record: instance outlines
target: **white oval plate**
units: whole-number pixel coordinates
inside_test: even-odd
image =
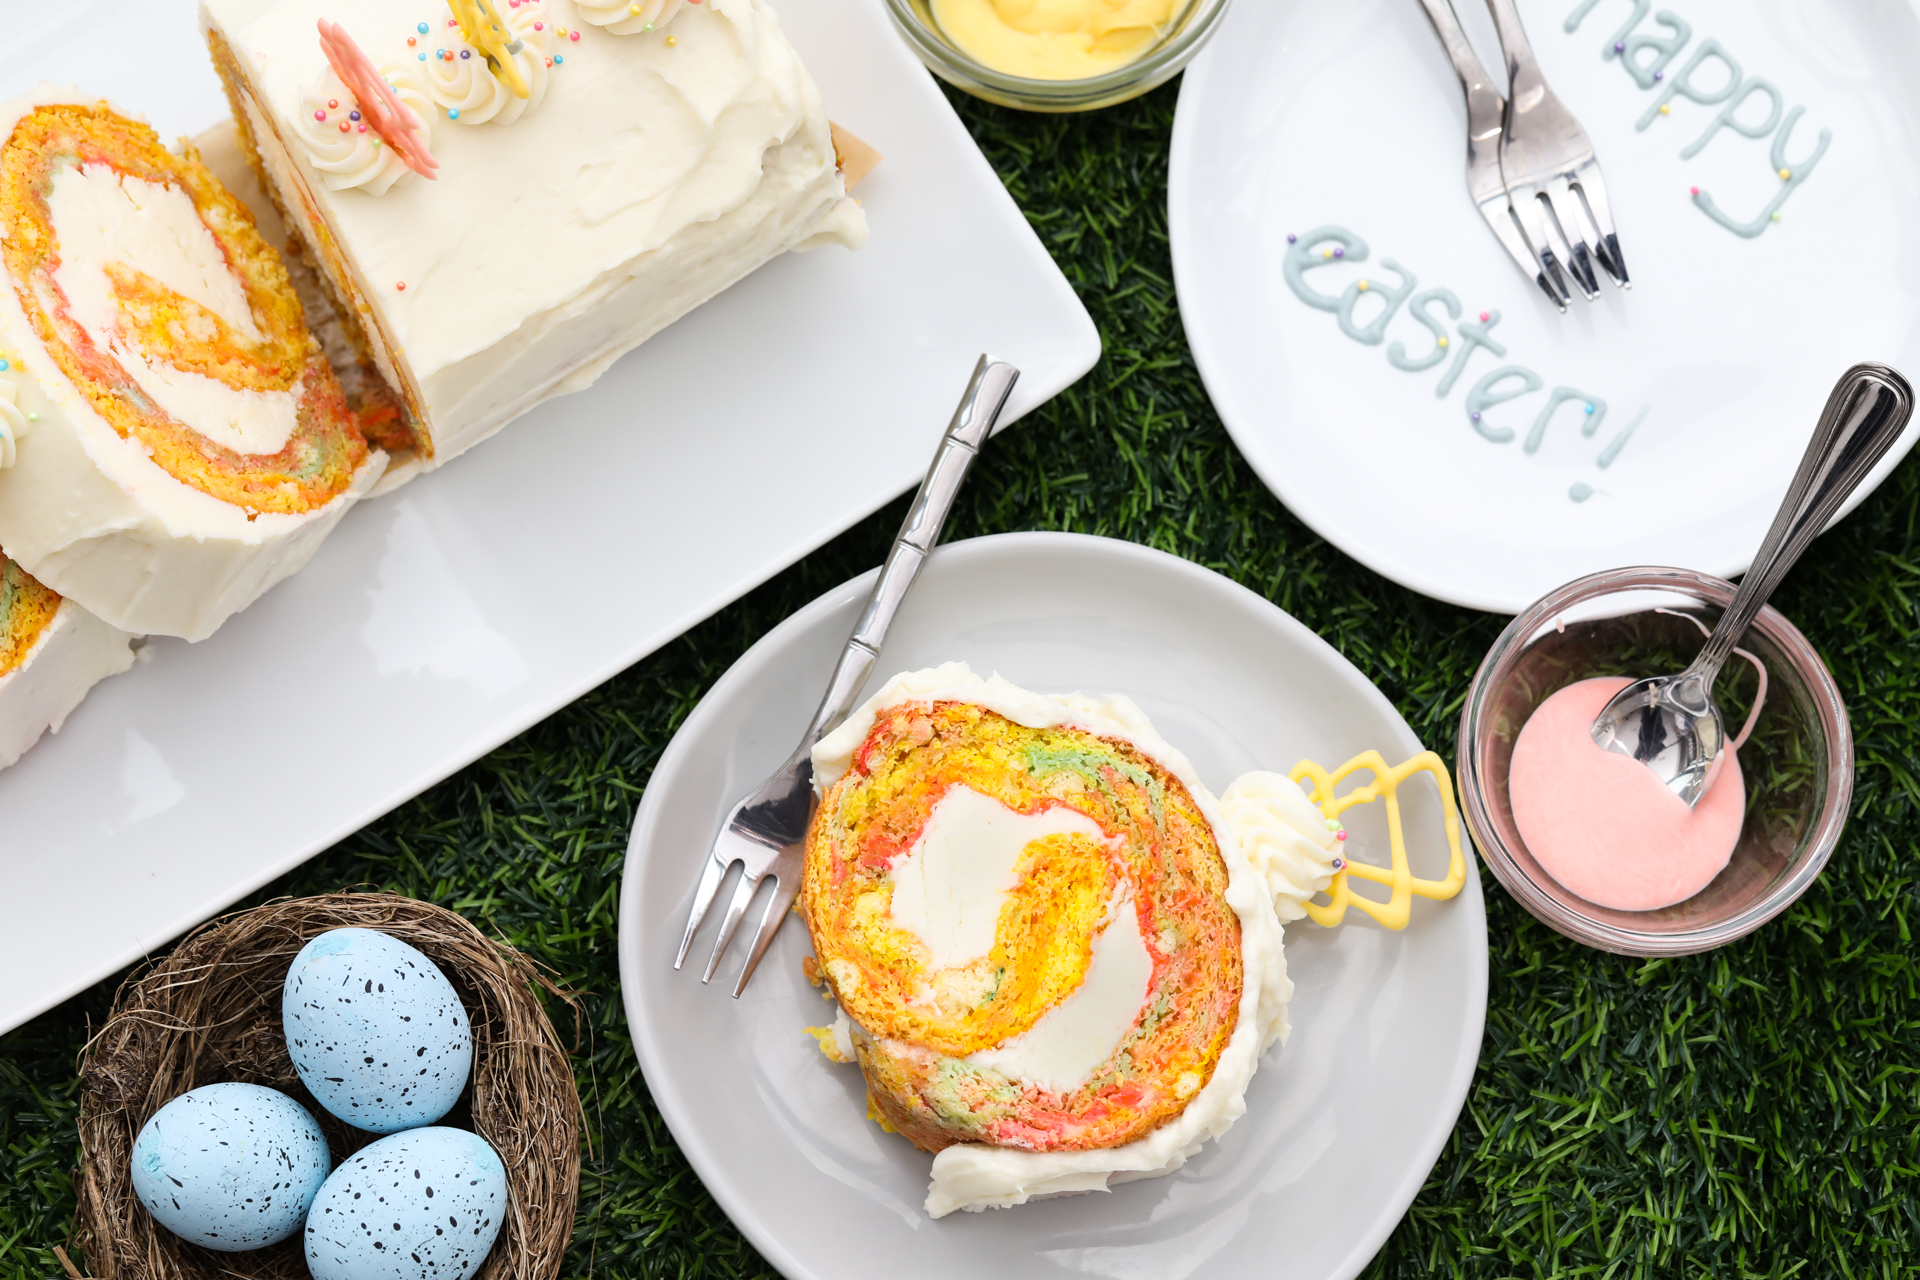
[[[1542,71],[1594,142],[1634,286],[1556,313],[1507,257],[1466,196],[1462,91],[1419,6],[1404,0],[1350,0],[1342,4],[1240,3],[1184,79],[1173,136],[1169,204],[1173,264],[1185,328],[1205,384],[1236,442],[1274,493],[1318,533],[1375,570],[1426,595],[1510,614],[1570,578],[1622,564],[1672,564],[1730,577],[1750,562],[1837,376],[1857,360],[1880,360],[1920,377],[1920,256],[1907,252],[1920,164],[1920,27],[1911,5],[1858,0],[1672,0],[1692,37],[1646,91],[1606,51],[1635,7],[1622,0],[1520,4]],[[1397,281],[1389,257],[1429,288],[1452,289],[1468,322],[1493,311],[1504,358],[1476,349],[1446,396],[1435,393],[1466,345],[1455,322],[1443,362],[1421,373],[1397,370],[1386,355],[1395,341],[1415,360],[1436,346],[1403,305],[1375,346],[1345,337],[1335,315],[1302,302],[1283,277],[1287,239],[1332,224],[1358,234],[1369,250],[1304,274],[1307,286],[1335,296],[1366,277],[1375,300]],[[1831,145],[1756,238],[1742,238],[1711,220],[1689,194],[1696,186],[1740,219],[1762,212],[1785,185],[1771,167],[1772,142],[1721,129],[1694,157],[1681,157],[1722,110],[1679,97],[1659,116],[1658,98],[1709,38],[1783,94],[1786,112],[1805,106],[1785,149],[1791,171],[1830,129]],[[1533,371],[1542,388],[1482,414],[1497,443],[1475,430],[1465,399],[1478,380],[1506,364]],[[1502,65],[1484,4],[1456,4],[1490,69]],[[1553,389],[1582,392],[1550,419],[1536,452],[1525,445]],[[1917,424],[1859,492],[1862,498],[1912,446]],[[1727,70],[1710,58],[1691,80],[1711,96]],[[1737,118],[1759,124],[1770,105],[1758,89]],[[1383,306],[1369,299],[1353,317],[1362,329]],[[1636,30],[1664,35],[1655,5]],[[1605,413],[1581,412],[1587,395],[1604,402]]]
[[[731,955],[710,987],[698,981],[715,924],[703,930],[685,972],[671,969],[697,869],[730,804],[779,766],[804,728],[873,579],[871,573],[827,593],[767,635],[713,686],[661,757],[638,812],[623,881],[619,946],[624,1000],[636,1049],[654,1098],[686,1155],[726,1212],[771,1263],[793,1280],[1057,1276],[1063,1269],[1125,1279],[1242,1276],[1352,1277],[1369,1261],[1413,1199],[1452,1129],[1476,1064],[1485,1012],[1488,949],[1477,870],[1454,901],[1416,903],[1414,925],[1400,934],[1361,924],[1289,927],[1286,952],[1296,989],[1292,1038],[1261,1065],[1240,1122],[1175,1175],[1092,1194],[933,1221],[922,1210],[931,1159],[867,1121],[858,1069],[829,1064],[801,1028],[826,1021],[828,1007],[799,971],[808,940],[797,920],[784,927],[742,999],[727,996],[740,959]],[[1332,766],[1370,747],[1396,762],[1421,749],[1407,724],[1354,666],[1283,611],[1215,573],[1138,545],[1075,535],[1032,533],[968,540],[936,551],[894,626],[874,679],[956,658],[1038,690],[1126,693],[1216,790],[1248,768],[1288,769],[1305,755]],[[1405,808],[1416,874],[1441,876],[1447,859],[1435,791],[1420,787]],[[1347,817],[1357,855],[1371,859],[1386,850],[1384,818],[1370,806]]]

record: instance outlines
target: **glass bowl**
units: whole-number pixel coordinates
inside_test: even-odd
[[[1472,682],[1462,714],[1457,754],[1461,809],[1484,860],[1509,893],[1538,919],[1571,938],[1602,950],[1636,956],[1691,955],[1749,934],[1792,904],[1818,876],[1840,838],[1850,803],[1855,761],[1849,720],[1832,675],[1802,634],[1775,608],[1764,608],[1740,646],[1764,662],[1769,678],[1764,707],[1740,757],[1749,790],[1744,827],[1727,867],[1700,893],[1671,907],[1641,913],[1590,904],[1555,883],[1528,852],[1513,820],[1506,781],[1514,742],[1533,710],[1553,692],[1587,677],[1678,673],[1696,655],[1709,631],[1732,598],[1733,588],[1722,580],[1679,569],[1643,567],[1613,570],[1581,578],[1543,597],[1513,621],[1493,645]],[[1715,690],[1731,734],[1745,722],[1760,682],[1750,663],[1735,656],[1723,672]]]
[[[1135,62],[1097,76],[1074,80],[1042,80],[1004,74],[978,62],[953,45],[933,19],[929,0],[886,0],[887,10],[913,50],[933,73],[969,94],[1001,105],[1037,112],[1070,112],[1090,110],[1129,100],[1160,85],[1183,69],[1212,35],[1230,0],[1191,0],[1160,41]]]

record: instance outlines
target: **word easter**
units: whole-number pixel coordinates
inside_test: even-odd
[[[1478,322],[1460,320],[1463,309],[1458,297],[1447,287],[1418,290],[1418,277],[1390,258],[1380,259],[1381,267],[1399,278],[1390,285],[1367,278],[1356,280],[1338,295],[1319,290],[1306,278],[1309,271],[1338,263],[1366,262],[1370,251],[1364,239],[1343,228],[1329,224],[1300,235],[1289,234],[1282,274],[1289,288],[1307,306],[1334,314],[1342,334],[1366,346],[1381,346],[1390,323],[1404,306],[1407,317],[1429,332],[1432,346],[1422,355],[1409,355],[1403,342],[1396,340],[1386,346],[1385,357],[1394,368],[1413,373],[1431,370],[1452,358],[1435,386],[1435,397],[1446,398],[1465,373],[1475,352],[1483,349],[1493,358],[1505,359],[1508,349],[1490,335],[1502,316],[1497,310],[1479,312]],[[1488,419],[1489,410],[1544,389],[1546,383],[1535,371],[1516,364],[1502,364],[1483,373],[1465,394],[1464,409],[1473,430],[1490,442],[1503,445],[1516,437],[1515,427],[1498,425]],[[1521,447],[1528,455],[1538,451],[1557,412],[1565,405],[1577,406],[1583,437],[1594,437],[1607,414],[1607,402],[1596,395],[1568,386],[1554,386],[1533,419]],[[1600,469],[1610,466],[1646,415],[1644,409],[1603,448],[1595,463]],[[1378,298],[1380,305],[1365,324],[1356,319],[1356,309],[1368,298]],[[1568,492],[1573,501],[1584,502],[1595,491],[1578,482]],[[1457,326],[1457,339],[1432,311],[1437,304]]]
[[[1750,221],[1739,221],[1720,209],[1709,193],[1695,185],[1690,198],[1708,217],[1743,238],[1758,237],[1771,223],[1779,221],[1783,203],[1807,178],[1828,150],[1832,131],[1822,127],[1810,156],[1795,162],[1786,156],[1790,137],[1806,108],[1797,105],[1787,112],[1782,92],[1765,78],[1745,75],[1739,61],[1715,38],[1703,38],[1678,72],[1668,79],[1667,68],[1692,39],[1692,26],[1673,12],[1661,9],[1653,18],[1666,34],[1642,34],[1636,30],[1649,13],[1650,0],[1630,0],[1633,14],[1608,38],[1600,53],[1604,60],[1618,59],[1642,91],[1665,85],[1635,125],[1639,132],[1671,113],[1674,100],[1681,97],[1703,106],[1722,106],[1702,134],[1678,153],[1685,160],[1698,155],[1723,128],[1753,140],[1772,136],[1770,165],[1782,184],[1774,198]],[[1583,0],[1564,21],[1564,31],[1573,34],[1601,0]],[[1769,103],[1764,119],[1743,121],[1738,116],[1743,106],[1756,95]],[[1704,87],[1701,74],[1708,61],[1719,65],[1705,77],[1719,82],[1712,88]]]

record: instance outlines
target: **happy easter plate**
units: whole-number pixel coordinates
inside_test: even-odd
[[[873,581],[872,573],[827,593],[764,638],[715,684],[664,753],[640,805],[623,880],[619,943],[624,1006],[647,1083],[682,1150],[729,1216],[788,1280],[1023,1280],[1079,1272],[1116,1278],[1351,1277],[1367,1264],[1408,1207],[1453,1129],[1478,1057],[1486,1000],[1488,946],[1477,872],[1453,901],[1416,901],[1409,929],[1390,933],[1355,913],[1337,930],[1299,921],[1286,929],[1293,1034],[1264,1058],[1247,1096],[1247,1113],[1177,1173],[1097,1193],[933,1220],[922,1210],[932,1158],[868,1121],[858,1069],[829,1063],[801,1028],[828,1020],[828,1007],[800,973],[806,930],[790,919],[739,1001],[728,997],[740,958],[731,955],[709,987],[698,980],[716,925],[709,921],[684,972],[671,968],[700,864],[731,804],[779,766],[806,724]],[[1397,763],[1421,749],[1410,729],[1368,679],[1313,633],[1270,603],[1213,572],[1145,547],[1079,535],[1028,533],[969,540],[936,550],[895,622],[867,693],[896,672],[959,659],[1035,690],[1128,694],[1215,791],[1249,768],[1288,769],[1305,756],[1332,766],[1372,747]],[[1410,785],[1405,812],[1414,874],[1438,878],[1448,862],[1436,789]],[[1373,805],[1343,813],[1356,857],[1379,861],[1387,849],[1384,815]]]
[[[1671,564],[1729,577],[1745,567],[1770,521],[1835,379],[1849,365],[1870,358],[1920,375],[1920,260],[1911,230],[1920,177],[1920,26],[1912,5],[1871,0],[1601,0],[1521,0],[1519,7],[1547,81],[1586,129],[1597,152],[1633,284],[1558,314],[1511,262],[1468,198],[1464,180],[1465,114],[1460,87],[1419,5],[1403,0],[1352,0],[1339,4],[1239,4],[1184,81],[1173,135],[1169,204],[1173,259],[1184,324],[1202,376],[1234,439],[1267,484],[1309,525],[1360,561],[1415,590],[1459,604],[1511,613],[1570,578],[1621,564]],[[1455,4],[1488,67],[1503,65],[1483,3]],[[1916,424],[1854,498],[1863,497],[1912,446]]]

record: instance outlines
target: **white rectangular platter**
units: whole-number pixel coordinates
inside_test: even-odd
[[[1086,373],[1100,353],[1092,321],[952,111],[873,0],[780,0],[781,19],[820,85],[832,116],[887,157],[860,188],[873,235],[856,255],[835,248],[781,258],[629,355],[587,391],[550,402],[443,469],[353,511],[309,567],[201,644],[155,640],[132,672],[100,685],[66,725],[0,779],[0,1032],[13,1027],[135,960],[580,696],[915,484],[981,351],[1023,368],[1011,413],[1026,413]],[[0,3],[23,20],[0,63],[0,97],[47,79],[76,82],[148,117],[165,138],[201,132],[226,114],[189,2]]]

